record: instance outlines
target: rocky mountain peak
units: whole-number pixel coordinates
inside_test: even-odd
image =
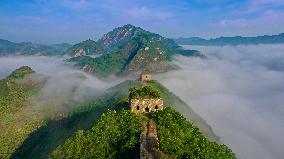
[[[138,35],[145,33],[149,33],[148,32],[139,27],[134,26],[130,24],[128,24],[121,27],[116,28],[109,32],[103,35],[102,38],[97,42],[102,46],[107,49],[109,49],[117,47],[117,46],[125,41],[126,41],[135,37]]]

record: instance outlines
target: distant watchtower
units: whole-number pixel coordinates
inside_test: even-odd
[[[147,81],[151,80],[151,75],[150,74],[142,73],[140,75],[140,80],[143,81]]]

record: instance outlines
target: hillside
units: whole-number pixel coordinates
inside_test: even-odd
[[[169,63],[173,58],[174,55],[179,54],[189,56],[203,57],[203,55],[197,51],[193,50],[184,50],[173,41],[173,40],[165,38],[157,34],[152,33],[144,30],[138,27],[133,26],[129,24],[122,27],[117,28],[106,34],[100,39],[99,39],[97,43],[93,42],[91,46],[90,44],[87,49],[96,48],[103,48],[104,52],[99,52],[103,56],[95,58],[89,57],[85,57],[86,48],[82,49],[86,44],[86,42],[79,43],[80,47],[76,47],[77,50],[81,50],[81,55],[76,51],[70,54],[75,56],[68,61],[75,63],[76,66],[80,68],[88,67],[92,68],[92,72],[102,75],[107,75],[113,73],[121,75],[122,74],[126,74],[132,72],[142,71],[153,72],[163,72],[169,70],[173,68]],[[94,54],[98,52],[93,51]]]
[[[163,111],[147,116],[138,115],[130,112],[128,106],[126,99],[115,104],[114,110],[109,110],[103,114],[89,130],[78,130],[75,135],[67,140],[64,144],[60,145],[52,154],[50,158],[128,158],[139,158],[139,150],[140,134],[142,131],[142,122],[152,119],[157,125],[157,131],[160,142],[160,148],[165,154],[171,158],[206,158],[210,159],[215,158],[223,158],[234,159],[235,157],[231,150],[227,147],[208,140],[199,130],[199,129],[189,122],[179,113],[168,107]],[[150,87],[155,88],[156,82],[148,83]]]
[[[176,42],[177,43],[181,45],[199,45],[208,46],[212,45],[214,46],[233,45],[241,45],[260,44],[275,44],[284,43],[284,33],[280,33],[282,34],[274,35],[268,35],[252,37],[244,37],[240,36],[230,37],[221,37],[213,39],[208,39],[210,40],[199,38],[200,37],[183,38],[179,38],[175,40]]]
[[[74,135],[78,130],[91,131],[91,129],[101,116],[104,113],[109,109],[114,110],[120,110],[121,108],[125,108],[125,101],[127,101],[128,94],[131,87],[141,87],[143,84],[139,81],[126,81],[118,85],[107,90],[105,94],[99,98],[82,105],[73,111],[69,114],[58,116],[59,117],[54,119],[44,120],[48,122],[47,123],[39,127],[27,138],[23,144],[19,146],[17,150],[13,155],[16,158],[27,158],[31,159],[34,158],[38,159],[43,158],[47,158],[58,146],[63,144],[68,139]],[[181,113],[190,121],[195,125],[199,127],[201,132],[211,141],[218,141],[218,138],[213,132],[209,125],[187,105],[161,85],[154,81],[148,82],[148,84],[161,92],[162,95],[165,100],[165,105],[171,106],[179,112]]]
[[[77,56],[90,55],[99,55],[104,53],[104,52],[103,48],[94,41],[89,39],[90,40],[83,41],[79,43],[74,45],[66,50],[65,53],[66,54],[72,56],[79,57]]]
[[[81,42],[74,45],[66,51],[66,54],[77,57],[77,56],[88,55],[100,55],[109,53],[114,51],[126,43],[130,40],[140,35],[144,34],[148,34],[151,32],[148,32],[139,27],[136,27],[132,25],[128,24],[124,26],[116,28],[109,32],[103,35],[97,42],[93,40],[86,40]]]
[[[186,104],[180,99],[156,81],[149,81],[145,84],[140,81],[125,81],[107,90],[104,95],[95,98],[91,101],[87,101],[83,104],[74,108],[70,113],[62,113],[58,112],[55,114],[45,113],[52,111],[45,109],[34,109],[28,106],[30,97],[38,93],[45,82],[45,78],[40,76],[27,66],[24,66],[12,72],[7,78],[0,81],[0,123],[0,158],[14,158],[45,159],[49,157],[54,158],[66,158],[63,156],[68,156],[72,158],[78,158],[87,155],[101,157],[122,158],[137,158],[137,153],[139,146],[139,135],[141,132],[141,125],[143,121],[153,119],[157,124],[157,129],[161,144],[161,150],[169,156],[173,158],[180,158],[180,156],[196,155],[203,158],[215,156],[215,157],[226,156],[233,159],[233,153],[226,146],[218,144],[219,140],[207,123]],[[137,116],[129,111],[128,102],[129,89],[134,87],[140,88],[146,84],[157,91],[153,91],[152,95],[164,97],[164,103],[167,107],[163,113],[150,117]],[[173,133],[174,130],[181,130],[174,133],[180,135],[175,137],[168,135]],[[176,147],[173,145],[167,145],[171,140],[175,140]],[[170,125],[178,120],[181,125]],[[178,147],[183,147],[180,151],[172,152]],[[160,121],[160,115],[168,117]],[[78,154],[73,154],[74,150],[78,150]],[[188,141],[193,142],[197,144],[188,144]],[[204,150],[199,152],[198,148]],[[165,129],[164,124],[168,125]],[[144,93],[138,91],[138,94]],[[88,147],[91,149],[84,149]]]
[[[28,56],[33,55],[52,56],[63,55],[64,51],[71,45],[65,43],[61,44],[47,45],[31,43],[32,42],[25,42],[17,43],[11,42],[7,40],[0,39],[0,56],[6,56],[19,55],[23,55]]]
[[[27,99],[33,94],[37,93],[41,85],[41,81],[37,80],[33,80],[33,76],[35,76],[35,72],[27,66],[23,66],[16,70],[11,73],[7,78],[0,80],[0,158],[9,158],[19,145],[21,145],[28,136],[28,135],[34,131],[43,124],[41,119],[40,112],[31,109],[27,107]]]
[[[102,116],[90,130],[85,131],[81,130],[77,131],[75,135],[57,148],[49,158],[72,158],[76,159],[83,158],[139,158],[139,141],[142,125],[142,121],[149,120],[148,118],[152,118],[157,123],[158,131],[158,135],[160,139],[160,147],[162,151],[171,158],[188,158],[221,159],[234,159],[236,158],[234,154],[227,146],[208,141],[199,131],[199,129],[186,121],[186,119],[172,109],[168,107],[163,111],[159,112],[152,117],[145,118],[145,117],[133,114],[128,110],[118,110],[120,111],[109,110],[105,113]]]

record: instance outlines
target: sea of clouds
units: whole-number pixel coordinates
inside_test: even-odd
[[[180,70],[166,73],[154,77],[185,101],[211,125],[216,134],[220,137],[222,142],[230,146],[239,159],[284,159],[284,92],[284,45],[249,45],[247,46],[235,46],[213,47],[191,46],[182,46],[186,49],[197,49],[206,55],[208,59],[193,58],[189,58],[181,56],[177,56],[174,63],[180,66]]]

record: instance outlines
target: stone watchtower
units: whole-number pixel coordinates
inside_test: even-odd
[[[131,112],[143,114],[152,113],[154,112],[163,110],[163,100],[160,96],[160,93],[148,86],[146,86],[138,90],[136,89],[130,90],[129,101]]]
[[[155,99],[147,98],[144,98],[140,99],[130,99],[130,102],[131,112],[145,114],[158,111],[161,110],[163,110],[163,102],[162,98]]]
[[[150,74],[142,73],[140,75],[140,80],[143,81],[150,81],[151,79],[151,75]]]

